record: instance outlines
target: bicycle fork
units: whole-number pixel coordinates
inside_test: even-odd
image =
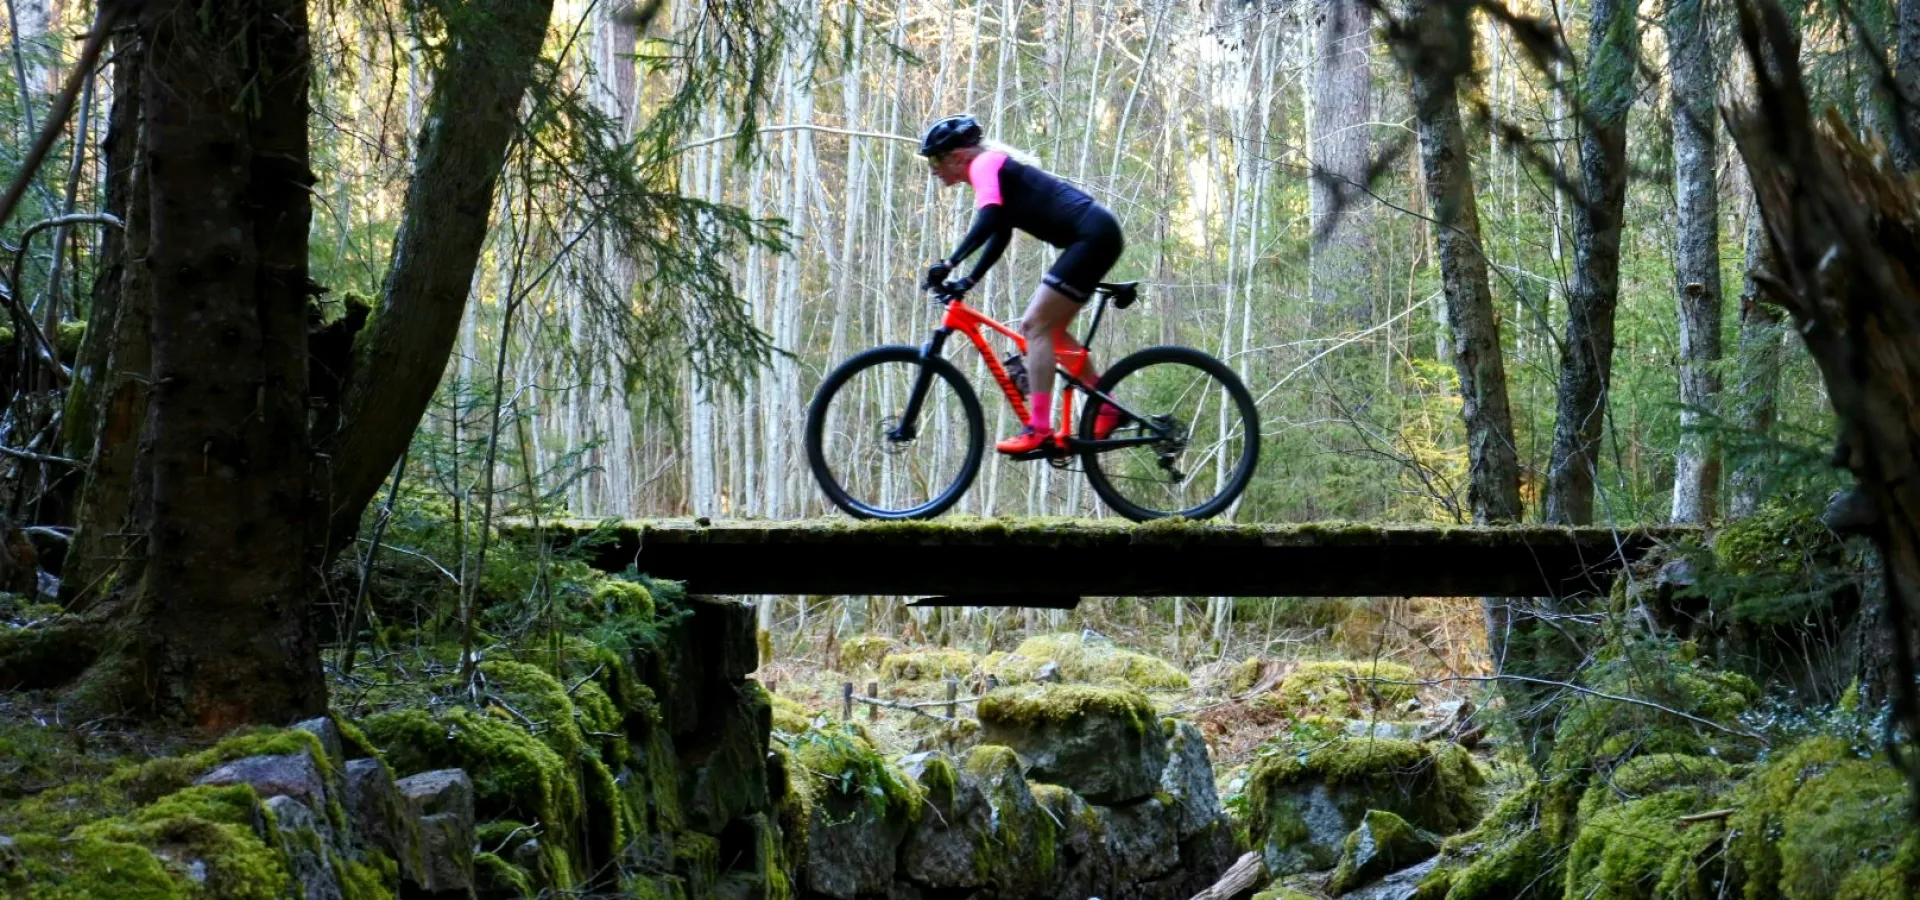
[[[935,330],[921,352],[922,365],[917,373],[899,422],[894,429],[887,434],[888,439],[897,443],[909,442],[917,438],[917,420],[934,375],[933,368],[925,362],[941,357],[945,342],[952,332],[952,328],[943,326]]]

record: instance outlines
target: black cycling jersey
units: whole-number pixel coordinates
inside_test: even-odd
[[[969,165],[969,180],[975,192],[979,217],[950,260],[955,265],[984,244],[985,251],[968,278],[977,281],[998,259],[1015,227],[1065,251],[1043,280],[1075,299],[1083,301],[1118,258],[1124,245],[1117,219],[1087,193],[1041,169],[1018,162],[1002,152],[988,150],[977,155]]]

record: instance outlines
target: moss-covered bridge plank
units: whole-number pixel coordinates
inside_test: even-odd
[[[1118,521],[952,518],[931,522],[863,523],[846,520],[762,521],[644,520],[614,523],[570,520],[544,524],[550,537],[580,548],[594,566],[613,571],[634,568],[657,578],[684,581],[692,592],[715,594],[946,595],[971,605],[1053,605],[1042,600],[1090,596],[1541,596],[1606,590],[1623,562],[1691,532],[1683,528],[1444,527],[1358,524],[1251,525],[1173,522],[1138,525]],[[530,525],[517,522],[511,529],[525,534]]]

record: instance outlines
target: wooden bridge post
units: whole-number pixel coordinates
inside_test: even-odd
[[[950,677],[946,681],[947,717],[950,721],[957,721],[957,710],[958,680]]]
[[[878,682],[873,681],[869,681],[867,688],[868,692],[868,697],[878,699]],[[869,704],[869,721],[878,721],[880,708],[877,704]]]
[[[843,721],[850,722],[852,718],[852,714],[854,687],[852,682],[845,682],[842,687],[843,711]]]

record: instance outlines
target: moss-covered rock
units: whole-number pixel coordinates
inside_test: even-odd
[[[1120,648],[1105,639],[1088,639],[1079,633],[1034,636],[1026,639],[1011,654],[991,654],[981,665],[1003,683],[1014,684],[1032,681],[1043,666],[1053,661],[1064,680],[1133,688],[1143,690],[1184,690],[1190,687],[1189,676],[1171,664],[1158,658]]]
[[[1537,782],[1529,782],[1505,796],[1477,827],[1444,841],[1440,862],[1418,885],[1414,900],[1544,900],[1561,896],[1561,880],[1548,877],[1557,852],[1539,825],[1541,791]]]
[[[804,811],[803,824],[806,886],[809,891],[842,900],[885,892],[893,880],[898,850],[912,824],[923,814],[925,799],[918,786],[876,753],[871,744],[857,733],[844,728],[814,729],[794,739],[788,763],[793,767],[788,777],[796,795],[792,800]]]
[[[838,649],[839,670],[843,672],[856,673],[871,670],[878,670],[883,659],[896,650],[898,645],[893,639],[879,635],[856,635],[844,639]]]
[[[797,735],[805,732],[810,728],[815,717],[814,713],[798,702],[780,695],[769,695],[771,719],[770,724],[773,730],[790,735]]]
[[[1058,861],[1058,825],[1035,798],[1013,751],[1003,746],[985,745],[975,748],[967,759],[965,770],[977,780],[991,808],[992,836],[981,848],[979,865],[987,871],[999,895],[1009,897],[1043,897],[1051,886]]]
[[[1358,828],[1349,834],[1343,845],[1337,866],[1328,887],[1333,893],[1342,894],[1434,856],[1439,851],[1438,842],[1434,837],[1415,828],[1397,815],[1383,810],[1368,810]]]
[[[1748,900],[1874,900],[1920,896],[1920,831],[1912,828],[1903,778],[1883,757],[1859,753],[1838,737],[1817,737],[1780,754],[1726,798],[1726,805],[1737,810],[1726,825],[1732,838],[1728,852],[1734,877],[1745,884]]]
[[[765,776],[765,756],[771,728],[771,704],[764,689],[751,681],[735,687],[729,696],[723,693],[711,727],[687,738],[680,746],[682,770],[682,806],[690,828],[716,835],[734,820],[768,808],[770,803]]]
[[[941,680],[966,676],[973,672],[980,660],[976,655],[962,650],[941,649],[894,653],[885,656],[880,668],[887,679],[894,681]]]
[[[1476,762],[1455,744],[1323,737],[1316,740],[1289,740],[1270,747],[1251,773],[1248,800],[1251,811],[1250,832],[1271,873],[1279,875],[1333,868],[1348,833],[1360,824],[1369,809],[1393,812],[1419,827],[1445,835],[1473,825],[1479,819],[1478,787],[1485,779]]]
[[[1349,719],[1394,714],[1398,707],[1415,696],[1414,673],[1411,668],[1401,664],[1381,661],[1330,661],[1302,663],[1286,674],[1271,693],[1256,700],[1294,718],[1320,716]]]
[[[911,829],[900,852],[900,873],[915,883],[936,890],[980,888],[989,883],[989,844],[993,839],[993,812],[973,775],[958,769],[944,753],[931,752],[911,755],[900,762],[907,775],[915,779],[927,801],[927,812]]]
[[[1077,794],[1058,785],[1030,784],[1030,793],[1057,826],[1054,877],[1049,897],[1104,897],[1116,894],[1113,852],[1107,819]]]
[[[1080,685],[996,689],[977,704],[985,743],[1011,747],[1029,763],[1029,771],[1035,780],[1066,786],[1096,805],[1120,804],[1145,797],[1157,790],[1168,759],[1165,739],[1151,704],[1141,693]]]

